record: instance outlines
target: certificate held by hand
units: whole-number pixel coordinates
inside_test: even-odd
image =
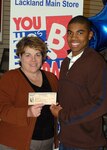
[[[56,92],[40,92],[34,93],[36,92],[30,92],[28,96],[28,105],[33,105],[43,103],[41,104],[47,105],[56,104]]]

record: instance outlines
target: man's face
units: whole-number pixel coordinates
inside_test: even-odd
[[[67,38],[68,44],[71,50],[72,50],[72,54],[75,56],[82,52],[83,51],[85,47],[87,47],[89,41],[93,35],[94,34],[90,31],[88,29],[86,26],[86,24],[74,23],[73,23],[69,25],[67,31]]]

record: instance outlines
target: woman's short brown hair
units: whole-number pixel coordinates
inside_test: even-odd
[[[23,37],[16,45],[17,50],[16,53],[17,56],[21,55],[26,51],[24,49],[27,47],[34,48],[36,50],[40,50],[40,51],[42,54],[44,60],[46,58],[46,54],[48,49],[46,43],[38,37],[30,36],[32,37]]]

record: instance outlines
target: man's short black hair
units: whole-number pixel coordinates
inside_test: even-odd
[[[92,23],[87,17],[80,15],[74,17],[69,21],[68,26],[73,23],[75,23],[86,24],[87,29],[90,30],[91,30]]]

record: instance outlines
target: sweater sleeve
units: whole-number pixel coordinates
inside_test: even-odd
[[[90,96],[87,100],[86,98],[86,104],[84,106],[80,107],[79,108],[74,110],[72,108],[68,110],[63,108],[59,113],[59,120],[64,123],[67,124],[79,124],[81,123],[90,121],[102,116],[103,115],[106,113],[107,113],[107,66],[104,62],[103,65],[97,66],[97,68],[93,67],[93,69],[91,69],[91,72],[89,72],[87,88],[88,92]]]
[[[22,84],[18,81],[18,77],[17,74],[11,74],[10,72],[5,74],[1,77],[0,82],[0,118],[2,123],[2,121],[4,122],[15,125],[20,126],[24,126],[28,125],[29,122],[29,118],[27,118],[27,111],[28,107],[27,105],[23,105],[23,102],[22,104],[17,101],[20,101],[17,96],[17,93],[19,89],[18,90],[18,85]]]

